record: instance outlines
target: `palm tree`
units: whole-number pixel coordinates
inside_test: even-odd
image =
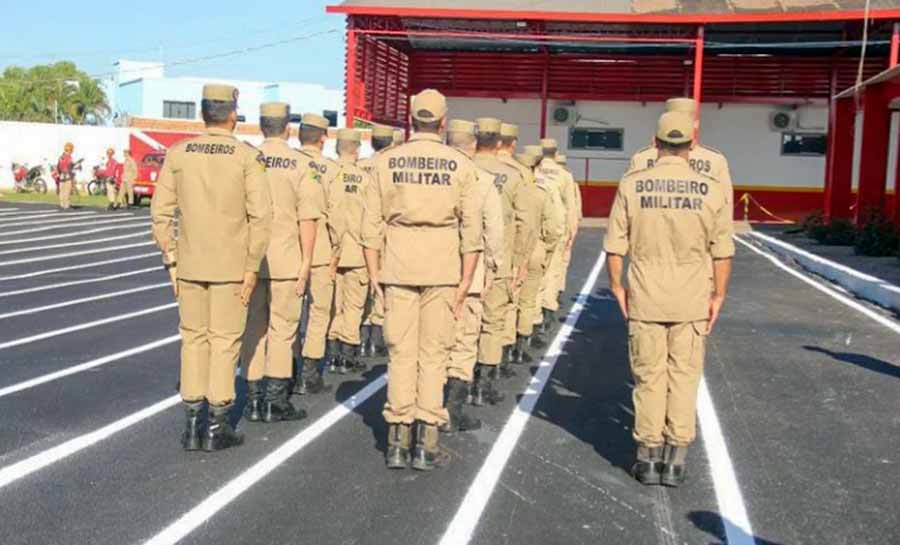
[[[73,124],[96,124],[110,115],[111,111],[106,95],[98,81],[83,76],[65,88],[69,91],[65,95],[66,111]]]

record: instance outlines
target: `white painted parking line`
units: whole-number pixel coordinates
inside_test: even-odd
[[[878,313],[854,300],[827,286],[789,267],[783,263],[776,257],[764,251],[749,243],[739,236],[735,235],[735,239],[744,246],[756,253],[766,258],[780,269],[797,278],[821,292],[868,317],[898,334],[900,334],[900,323]]]
[[[5,281],[29,278],[68,271],[89,268],[111,264],[155,257],[159,258],[159,252],[148,253],[101,261],[38,271],[3,277],[0,277],[0,281]]]
[[[120,352],[92,360],[70,367],[5,387],[0,388],[0,398],[44,384],[107,364],[178,342],[181,335],[173,335]]]
[[[174,395],[92,432],[75,438],[4,468],[0,469],[0,489],[26,476],[89,447],[111,436],[159,413],[179,403],[180,395]]]
[[[90,278],[81,280],[71,281],[48,285],[9,291],[7,292],[0,292],[0,298],[25,294],[78,285],[101,282],[133,276],[163,270],[163,267],[158,266],[132,271],[94,278]]]
[[[72,257],[79,257],[87,255],[102,253],[106,253],[119,250],[127,250],[145,246],[155,245],[154,241],[146,241],[129,244],[86,250],[82,250],[74,252],[36,257],[19,259],[8,261],[0,262],[0,267],[4,267],[30,263],[47,261]]]
[[[149,232],[139,232],[135,233],[115,236],[74,242],[61,243],[48,245],[22,248],[0,251],[0,255],[6,255],[61,248],[67,248],[75,246],[91,245],[106,242],[126,239],[131,238],[145,237],[149,236]]]
[[[64,328],[49,331],[13,340],[0,343],[0,349],[4,349],[31,343],[46,339],[64,335],[70,333],[121,321],[171,309],[177,307],[177,303],[171,303],[163,305],[157,306],[141,310],[84,323]]]
[[[57,216],[57,218],[35,220],[34,216],[27,218],[27,221],[23,221],[21,218],[9,219],[0,219],[0,227],[4,228],[32,225],[38,225],[42,226],[76,222],[87,221],[96,217],[96,212],[83,212],[75,214],[68,214],[64,216]]]
[[[576,300],[567,317],[539,365],[527,388],[496,441],[485,461],[469,488],[456,514],[447,528],[439,545],[466,545],[471,541],[474,531],[508,461],[532,413],[537,402],[551,375],[564,346],[568,340],[586,304],[605,262],[606,252],[601,252],[579,293]]]
[[[0,216],[5,218],[10,217],[27,217],[42,214],[48,213],[48,210],[33,210],[29,211],[14,209],[5,209],[5,208],[0,211]],[[57,214],[61,212],[56,211]]]
[[[10,208],[4,207],[0,207],[0,211],[4,211],[2,212],[4,213],[8,211],[16,211],[20,209],[17,207],[8,207]]]
[[[13,223],[15,222],[30,221],[35,219],[51,217],[58,217],[62,219],[76,218],[82,216],[89,216],[96,215],[97,211],[87,211],[68,214],[61,214],[57,212],[40,214],[34,214],[22,217],[7,218],[9,217],[0,218],[0,225],[5,225],[9,226],[16,225],[26,225],[30,223]],[[42,223],[52,223],[54,220],[42,220],[33,222],[33,224]]]
[[[28,234],[52,230],[69,229],[84,227],[91,227],[108,224],[127,222],[132,222],[139,218],[133,217],[120,217],[120,218],[97,220],[83,223],[70,223],[55,225],[48,225],[13,231],[0,231],[0,237],[13,236],[13,235]]]
[[[134,218],[130,220],[136,223],[122,224],[93,229],[81,230],[73,232],[38,237],[34,237],[12,240],[4,240],[0,241],[0,245],[23,244],[21,243],[37,242],[67,238],[78,237],[82,237],[89,234],[113,230],[119,230],[124,231],[134,229],[142,229],[147,228],[149,233],[150,223],[141,218]]]
[[[255,464],[243,472],[153,537],[146,541],[143,545],[172,545],[178,542],[207,521],[252,486],[268,475],[342,419],[384,387],[386,383],[386,375],[380,375],[356,394],[321,417]]]
[[[136,293],[164,288],[172,286],[171,282],[147,285],[134,288],[87,297],[70,300],[57,303],[0,314],[0,320],[24,315],[28,315],[55,309],[62,308],[79,304],[119,297]]]

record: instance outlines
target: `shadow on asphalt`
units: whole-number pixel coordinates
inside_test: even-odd
[[[846,352],[836,352],[820,347],[805,345],[803,348],[808,351],[824,354],[838,361],[852,364],[867,370],[883,374],[896,378],[900,378],[900,366],[894,365],[886,361],[863,354]]]
[[[386,452],[387,425],[381,413],[381,409],[384,405],[386,398],[386,388],[382,388],[368,400],[354,408],[353,412],[361,416],[364,424],[371,429],[374,446],[382,455]],[[337,387],[335,393],[335,400],[341,404],[369,383],[387,371],[387,365],[383,358],[374,361],[368,359],[367,363],[372,366],[361,375],[348,375]]]
[[[713,536],[715,540],[710,542],[709,545],[726,545],[725,530],[725,520],[718,513],[707,511],[692,511],[687,516],[688,520],[697,528]],[[749,536],[738,527],[731,525],[741,536],[740,542],[750,542],[759,545],[787,545],[781,543],[768,540],[755,536]]]

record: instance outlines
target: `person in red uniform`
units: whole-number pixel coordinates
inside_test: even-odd
[[[72,142],[67,142],[64,146],[64,151],[57,162],[59,204],[61,209],[68,210],[71,206],[70,199],[74,177],[74,162],[72,156],[74,149]]]
[[[114,156],[115,152],[114,148],[109,148],[106,153],[107,157],[107,161],[104,170],[103,175],[105,179],[107,197],[109,203],[107,209],[112,210],[118,207],[116,182],[119,165]]]

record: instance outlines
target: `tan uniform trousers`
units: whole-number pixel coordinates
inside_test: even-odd
[[[376,298],[370,297],[367,301],[364,323],[367,325],[383,326],[384,322],[384,307],[382,302]]]
[[[73,181],[63,181],[59,183],[58,193],[60,207],[64,209],[69,209],[71,206],[71,196],[73,184]]]
[[[118,204],[125,206],[130,206],[134,201],[134,191],[132,182],[127,182],[123,180],[118,193]]]
[[[635,383],[633,398],[635,412],[634,439],[640,446],[657,447],[666,443],[673,446],[688,446],[696,438],[696,405],[699,383],[703,370],[707,322],[658,323],[630,320],[629,325],[629,352],[631,368]]]
[[[447,376],[471,383],[474,378],[474,370],[478,353],[478,344],[482,321],[483,307],[480,294],[471,294],[466,299],[462,321],[456,322],[455,342],[451,350],[447,366]]]
[[[329,265],[312,267],[308,288],[308,293],[311,299],[306,331],[302,348],[302,354],[303,358],[318,359],[324,357],[328,330],[331,321],[334,295],[334,283],[329,271]]]
[[[513,299],[511,287],[511,280],[507,278],[496,278],[484,298],[481,334],[479,341],[478,363],[489,365],[500,365],[502,358],[502,349],[505,344],[504,337],[506,333],[506,321]]]
[[[524,336],[532,335],[537,315],[541,317],[541,306],[538,301],[541,285],[545,272],[546,250],[544,244],[539,241],[528,262],[528,274],[520,289],[517,319],[517,334]]]
[[[349,345],[357,345],[361,344],[360,333],[360,327],[368,293],[369,280],[367,271],[365,267],[358,268],[347,268],[338,270],[335,289],[335,315],[327,338],[339,340]]]
[[[571,247],[568,251],[563,251],[562,264],[562,271],[559,277],[559,284],[558,291],[561,292],[565,291],[567,284],[567,278],[569,270],[571,259],[572,250]]]
[[[241,283],[213,283],[178,280],[178,297],[180,321],[179,327],[182,340],[181,357],[181,396],[184,401],[191,402],[206,400],[212,405],[221,406],[232,402],[235,397],[234,383],[236,367],[241,349],[241,339],[246,326],[247,309],[240,301]]]
[[[117,194],[117,190],[116,185],[114,180],[109,179],[105,182],[106,190],[106,194],[109,204],[115,205],[118,201]]]
[[[445,382],[447,361],[454,341],[455,330],[452,306],[456,287],[449,286],[432,286],[422,287],[387,285],[385,291],[385,313],[384,334],[389,353],[387,399],[383,413],[385,419],[389,424],[412,423],[417,420],[436,426],[447,422],[448,415],[443,405],[443,387]]]
[[[538,292],[537,303],[533,317],[533,324],[538,325],[543,321],[542,308],[553,308],[545,306],[544,302],[546,298],[548,287],[552,281],[551,278],[552,273],[551,268],[553,259],[557,254],[556,250],[562,242],[552,246],[545,246],[545,257],[543,263],[543,273]],[[558,307],[558,300],[554,297],[552,301]]]
[[[252,295],[248,310],[247,326],[243,337],[241,357],[244,367],[245,378],[250,381],[258,381],[264,377],[279,378],[292,378],[293,347],[296,340],[302,306],[302,298],[296,295],[297,279],[279,280],[260,279]]]
[[[561,284],[561,277],[565,274],[564,267],[565,241],[565,236],[564,238],[553,247],[541,289],[542,296],[541,301],[542,308],[546,308],[555,312],[559,309],[558,295]]]

